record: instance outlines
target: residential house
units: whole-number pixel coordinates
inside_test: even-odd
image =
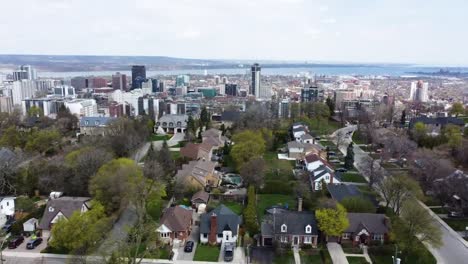
[[[200,190],[192,196],[191,201],[192,207],[196,209],[197,211],[197,212],[208,204],[209,199],[210,195],[206,191],[202,190]]]
[[[212,159],[212,152],[214,147],[211,144],[207,143],[202,143],[198,144],[194,143],[187,143],[185,146],[180,149],[180,153],[182,157],[184,157],[188,158],[192,160],[197,160],[201,159],[210,160]]]
[[[304,169],[310,172],[314,171],[315,170],[319,167],[325,165],[329,167],[330,168],[332,167],[326,160],[317,154],[315,153],[310,153],[305,156],[303,161],[304,165]]]
[[[187,128],[187,124],[188,116],[183,114],[184,115],[170,114],[166,114],[161,117],[157,122],[155,126],[156,128],[156,132],[168,133],[172,134],[179,133],[184,133]]]
[[[200,189],[204,189],[207,187],[217,187],[219,183],[219,176],[215,169],[216,163],[209,160],[205,160],[201,160],[191,161],[187,164],[182,165],[182,168],[177,172],[176,177],[176,181],[183,183],[187,186],[194,188]]]
[[[341,179],[336,175],[331,168],[325,165],[322,165],[313,171],[309,173],[309,178],[311,185],[312,190],[316,190],[314,191],[320,190],[323,188],[322,183],[324,182],[328,185],[335,184],[339,184],[341,183]]]
[[[14,216],[15,212],[15,201],[16,197],[0,197],[0,214],[6,215],[8,219]]]
[[[318,227],[314,212],[302,211],[278,210],[274,210],[272,214],[267,214],[261,224],[261,246],[273,246],[274,242],[294,246],[298,246],[309,245],[313,247],[317,247],[318,237]],[[302,205],[298,207],[301,209]]]
[[[352,242],[353,246],[358,246],[356,245],[362,244],[369,245],[372,241],[376,242],[383,243],[389,239],[389,234],[391,226],[390,219],[383,214],[361,213],[348,213],[347,217],[349,221],[349,227],[344,231],[342,235],[338,240],[343,243],[344,242]]]
[[[191,233],[192,229],[192,213],[193,213],[192,209],[180,206],[176,206],[174,207],[170,207],[164,210],[163,214],[160,220],[160,225],[157,230],[160,236],[161,242],[172,245],[175,242],[183,244],[189,237]]]
[[[464,121],[463,120],[456,117],[434,117],[436,118],[427,117],[421,116],[423,117],[418,117],[411,119],[409,128],[412,129],[416,123],[421,123],[425,124],[429,135],[438,135],[440,134],[442,129],[446,127],[448,125],[452,125],[459,126],[461,130],[465,125]]]
[[[326,153],[322,147],[318,145],[307,143],[295,141],[292,141],[287,143],[288,153],[288,157],[302,160],[305,156],[312,153],[312,154],[316,154],[320,156],[321,157],[326,157]]]
[[[52,226],[56,223],[61,219],[69,219],[74,212],[79,212],[83,213],[88,211],[90,208],[90,202],[91,198],[87,197],[70,197],[64,196],[54,199],[49,199],[45,208],[41,221],[38,228],[43,230],[43,233],[51,230]]]
[[[212,145],[214,148],[215,149],[222,148],[227,140],[226,137],[222,136],[222,131],[212,128],[202,132],[202,142],[208,144]]]
[[[239,227],[242,221],[241,216],[235,214],[232,210],[227,207],[223,205],[220,205],[211,211],[200,216],[200,243],[218,244],[233,243],[237,242]]]
[[[308,128],[305,124],[298,122],[299,123],[294,123],[291,128],[292,132],[292,137],[293,137],[295,141],[301,142],[301,137],[302,137],[309,133],[309,129]]]
[[[116,119],[115,118],[109,117],[82,117],[80,120],[79,124],[80,130],[80,134],[87,135],[99,135],[104,136],[107,132],[107,128],[110,122],[111,122]]]

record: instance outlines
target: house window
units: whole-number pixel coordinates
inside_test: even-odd
[[[381,241],[383,240],[383,235],[381,234],[372,234],[372,240],[376,240]]]
[[[168,238],[169,237],[169,233],[162,233],[159,235],[163,238]]]
[[[304,239],[304,243],[307,244],[311,244],[312,242],[312,237],[310,236],[305,236]]]
[[[327,181],[331,178],[327,175],[326,177],[325,177]]]
[[[175,239],[176,238],[178,238],[178,233],[176,231],[174,234]]]
[[[207,238],[208,236],[207,232],[206,234],[205,232],[203,235],[203,238]]]
[[[343,233],[342,238],[345,239],[350,239],[350,233]]]
[[[223,236],[223,234],[217,234],[218,239],[219,238],[222,238]]]
[[[281,232],[287,232],[287,227],[284,223],[281,227]]]
[[[310,225],[307,225],[305,229],[305,232],[309,234],[310,232],[311,234],[312,229]]]
[[[54,209],[51,205],[48,210],[50,211],[48,212],[54,212]]]
[[[282,243],[287,243],[288,241],[288,237],[286,236],[282,236],[281,235],[280,240]]]
[[[7,206],[9,206],[9,202],[7,202]]]

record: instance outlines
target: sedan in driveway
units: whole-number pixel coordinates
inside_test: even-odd
[[[186,253],[192,252],[194,246],[194,242],[192,241],[188,241],[185,246],[184,248],[184,252],[188,252]]]
[[[40,238],[33,239],[28,242],[26,246],[27,249],[33,249],[42,243],[42,238],[38,237]]]

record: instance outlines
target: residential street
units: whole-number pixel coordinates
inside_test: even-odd
[[[442,241],[443,239],[443,247],[436,249],[437,248],[427,247],[432,252],[438,263],[449,264],[468,263],[468,248],[451,232],[437,220],[434,217],[434,224],[440,228],[443,234]],[[367,153],[363,151],[360,147],[355,144],[354,143],[355,164],[356,167],[363,176],[368,180],[367,171],[362,168],[363,165],[366,159],[370,159]],[[345,136],[347,132],[356,130],[357,126],[353,125],[337,130],[331,136],[336,144],[336,136],[341,130],[342,139],[342,143],[339,148],[342,153],[346,155],[346,148],[351,141],[351,137],[347,137]],[[386,173],[383,175],[388,175],[384,169],[378,163],[375,168],[378,170],[382,170]]]

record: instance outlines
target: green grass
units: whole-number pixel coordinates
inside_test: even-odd
[[[322,264],[322,259],[320,255],[321,254],[305,254],[302,250],[300,255],[301,263],[319,264]]]
[[[150,136],[150,140],[153,141],[159,141],[168,140],[172,137],[169,135],[163,135],[153,134]]]
[[[289,208],[293,209],[293,211],[296,207],[296,200],[292,196],[276,194],[258,194],[257,197],[257,210],[259,221],[261,221],[262,220],[265,213],[265,209],[271,206],[276,205],[284,205],[287,203]]]
[[[367,142],[364,137],[363,137],[359,131],[355,131],[352,136],[352,139],[354,143],[359,145],[366,144],[367,144]]]
[[[340,123],[330,119],[331,120],[323,120],[313,119],[307,124],[309,125],[309,129],[315,132],[319,135],[324,135],[333,133],[336,130],[342,127]]]
[[[275,152],[266,152],[263,157],[266,163],[266,175],[265,180],[286,180],[294,179],[293,171],[294,165],[294,161],[283,160],[279,160],[277,157],[278,154]]]
[[[343,251],[348,254],[362,254],[362,250],[358,247],[353,247],[352,243],[347,243],[345,242],[341,244]]]
[[[173,160],[175,160],[179,158],[180,157],[181,157],[180,151],[171,151],[170,154],[171,152],[171,156]]]
[[[360,174],[359,173],[355,173],[345,172],[347,173],[343,173],[341,176],[342,181],[347,182],[365,183],[367,183],[366,179]]]
[[[468,225],[468,219],[456,219],[446,218],[448,219],[443,219],[450,227],[456,231],[464,231],[467,229],[465,229]]]
[[[242,204],[235,202],[231,202],[227,201],[222,203],[229,208],[235,213],[239,215],[241,215],[244,207],[243,206]]]
[[[368,263],[366,259],[363,257],[359,257],[349,256],[345,258],[348,260],[349,264],[366,264]]]
[[[196,248],[196,250],[193,261],[201,261],[218,262],[220,251],[219,247],[200,244],[198,244]]]
[[[332,147],[336,149],[336,145],[331,141],[326,140],[322,140],[318,142],[324,147],[328,147],[327,146],[332,148]]]
[[[419,249],[416,254],[409,255],[405,255],[405,252],[404,252],[398,256],[402,259],[401,263],[422,264],[436,264],[437,262],[433,256],[426,248],[423,244],[419,242]],[[378,264],[393,264],[392,259],[392,255],[394,255],[395,249],[393,245],[386,245],[384,246],[369,248],[369,254],[373,263]]]
[[[434,213],[439,214],[447,214],[448,212],[449,211],[445,208],[442,207],[438,208],[430,208]]]
[[[282,254],[275,254],[274,258],[273,263],[278,264],[294,264],[295,262],[293,254],[291,250],[288,251]]]

